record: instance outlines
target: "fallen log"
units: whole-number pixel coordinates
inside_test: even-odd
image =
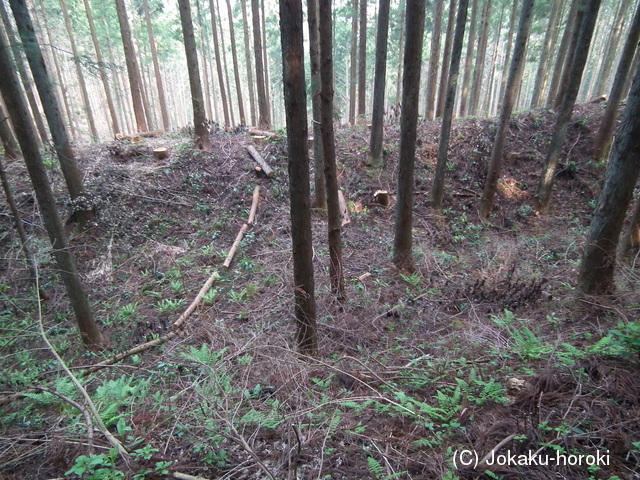
[[[274,176],[274,172],[271,168],[257,151],[253,146],[248,146],[247,149],[255,161],[262,169],[265,174],[270,178]]]
[[[228,269],[242,240],[255,221],[255,216],[260,196],[260,188],[258,185],[254,190],[249,217],[247,223],[243,224],[237,235],[235,240],[223,264],[223,268]]]
[[[255,136],[270,137],[274,137],[279,136],[279,134],[275,132],[270,131],[266,131],[258,129],[253,128],[248,130],[251,135]]]

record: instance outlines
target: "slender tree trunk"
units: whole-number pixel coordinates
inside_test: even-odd
[[[564,30],[560,45],[556,54],[556,60],[551,78],[551,80],[547,97],[546,106],[548,108],[552,107],[558,94],[558,89],[563,70],[564,65],[571,38],[572,33],[575,27],[576,19],[578,10],[581,4],[581,0],[572,0],[570,3],[570,7],[566,18]]]
[[[532,97],[531,108],[540,108],[549,74],[548,68],[552,50],[552,44],[556,36],[558,25],[562,10],[563,1],[559,0],[553,1],[548,24],[543,43],[537,70]]]
[[[222,65],[222,58],[220,51],[218,37],[219,39],[217,23],[215,18],[216,14],[216,8],[215,10],[214,0],[209,0],[211,20],[214,47],[216,62],[216,67],[218,78],[218,84],[220,88],[220,93],[223,109],[225,126],[231,126],[231,121],[229,111],[229,101],[227,95],[227,89],[226,91]]]
[[[269,114],[269,108],[266,93],[265,75],[264,71],[262,42],[260,17],[259,12],[260,12],[258,0],[251,0],[252,8],[253,33],[254,41],[255,62],[256,72],[256,81],[258,101],[258,126],[263,129],[269,129],[271,125]]]
[[[382,151],[383,143],[383,131],[385,96],[386,75],[388,40],[389,15],[390,7],[390,0],[380,0],[378,16],[378,21],[376,45],[376,54],[373,107],[370,146],[368,156],[368,160],[371,166],[375,168],[381,167],[383,163],[383,155]]]
[[[140,86],[140,92],[142,100],[146,122],[148,130],[153,129],[154,121],[154,116],[150,105],[147,86],[145,83],[142,68],[138,68],[137,72],[138,76],[138,82]],[[140,58],[141,60],[144,58],[141,54]],[[140,65],[140,63],[137,64]]]
[[[141,132],[148,131],[148,128],[143,105],[138,64],[133,42],[125,5],[125,0],[115,0],[123,45],[128,76],[137,130]]]
[[[399,8],[401,12],[400,23],[399,41],[398,52],[398,62],[396,80],[396,93],[394,105],[400,105],[401,92],[402,78],[403,54],[404,29],[405,23],[405,0],[400,0],[400,4]]]
[[[616,249],[626,214],[640,170],[638,155],[640,151],[640,124],[637,120],[640,115],[640,68],[635,74],[629,97],[620,128],[620,132],[613,145],[611,158],[607,166],[604,184],[592,221],[578,277],[577,287],[581,292],[589,294],[603,294],[612,293],[615,288],[614,278]]]
[[[310,208],[309,164],[307,138],[308,132],[307,121],[302,16],[302,7],[301,0],[281,0],[280,4],[280,22],[283,62],[283,74],[284,94],[287,130],[288,160],[294,274],[294,292],[298,350],[305,355],[314,356],[318,355],[318,346],[314,284],[312,236]]]
[[[244,107],[244,101],[241,83],[240,74],[237,56],[237,48],[236,44],[232,10],[230,0],[226,0],[227,11],[229,19],[229,24],[231,48],[235,83],[236,87],[237,98],[240,121],[241,125],[247,125]]]
[[[4,150],[4,156],[7,158],[14,159],[20,157],[20,152],[18,144],[10,124],[10,122],[3,106],[3,101],[0,101],[0,138],[2,142]]]
[[[484,97],[484,100],[482,104],[482,109],[487,112],[487,116],[493,116],[492,110],[495,91],[494,84],[496,68],[497,68],[497,61],[498,49],[500,45],[500,41],[502,32],[502,26],[504,14],[504,6],[502,6],[499,20],[497,24],[496,40],[494,43],[493,53],[491,57],[491,67],[488,84],[487,93]],[[505,61],[502,70],[506,70],[508,66]]]
[[[84,0],[84,5],[96,56],[100,76],[106,98],[111,121],[112,133],[114,135],[120,131],[119,125],[107,74],[105,68],[101,49],[98,40],[90,4],[88,0]]]
[[[412,237],[414,166],[419,93],[425,16],[425,0],[406,0],[406,36],[404,56],[403,87],[401,114],[401,128],[399,152],[398,186],[395,218],[393,262],[400,269],[408,271],[415,270],[412,248]]]
[[[454,32],[454,27],[456,16],[456,8],[457,0],[450,0],[448,23],[444,49],[440,84],[440,90],[438,96],[436,112],[436,117],[441,118],[443,113],[446,94],[448,87],[448,79],[451,60],[451,51]]]
[[[358,79],[358,117],[363,118],[366,112],[366,74],[367,33],[367,8],[368,0],[360,0],[359,40]]]
[[[434,0],[433,27],[431,37],[430,56],[429,60],[427,84],[425,99],[425,118],[432,121],[435,117],[437,84],[439,67],[442,21],[444,0]]]
[[[485,183],[484,190],[480,201],[479,214],[482,219],[488,217],[492,210],[501,164],[506,133],[518,92],[521,85],[525,64],[527,47],[533,15],[534,0],[524,0],[521,13],[514,51],[509,73],[506,90],[489,163],[489,169]]]
[[[211,144],[208,131],[206,125],[206,120],[203,95],[198,62],[196,42],[193,27],[191,8],[189,0],[179,0],[178,4],[179,8],[186,55],[188,72],[194,118],[194,123],[195,143],[199,149],[206,150],[211,150]]]
[[[459,114],[463,117],[467,115],[469,88],[471,82],[471,78],[473,63],[473,55],[476,48],[476,43],[475,43],[478,6],[478,0],[472,0],[471,16],[467,46],[467,51],[464,68],[460,100]]]
[[[226,48],[224,38],[224,34],[222,26],[221,13],[217,0],[215,3],[218,20],[218,25],[220,33],[220,40],[221,44],[222,56],[223,67],[225,78],[225,84],[227,88],[228,92],[228,97],[229,113],[231,122],[230,125],[232,126],[236,125],[234,115],[231,86],[229,79],[227,58],[226,57]]]
[[[555,100],[554,106],[555,110],[559,109],[562,103],[564,94],[566,93],[567,86],[572,69],[574,58],[579,45],[579,39],[582,29],[582,25],[585,13],[586,5],[591,0],[577,0],[583,6],[577,9],[574,26],[568,48],[562,73],[558,85],[558,93]]]
[[[618,109],[623,95],[625,85],[629,76],[634,56],[640,36],[640,3],[637,8],[630,27],[627,38],[620,57],[614,81],[600,126],[595,136],[592,157],[597,160],[604,159],[608,156],[609,148],[616,122]]]
[[[168,111],[162,75],[159,63],[157,48],[150,15],[148,0],[143,0],[142,4],[144,12],[146,26],[149,40],[149,44],[152,58],[158,98],[160,106],[163,129],[167,132],[170,128],[171,124]]]
[[[585,66],[600,5],[600,0],[588,0],[587,10],[584,14],[584,21],[581,21],[580,35],[577,41],[577,46],[568,80],[561,107],[559,111],[549,149],[546,158],[537,193],[538,201],[538,210],[540,214],[546,214],[548,210],[557,166],[566,136],[568,126],[574,107],[580,85],[583,72]]]
[[[456,22],[455,37],[453,43],[453,50],[451,54],[451,60],[450,73],[448,77],[448,85],[442,117],[442,124],[439,145],[436,170],[432,190],[432,205],[437,210],[442,210],[444,191],[444,181],[452,120],[454,111],[455,99],[455,95],[457,88],[457,83],[460,67],[466,22],[468,10],[468,0],[461,0],[458,11]]]
[[[631,0],[622,0],[619,7],[613,27],[612,31],[607,33],[608,40],[606,52],[602,60],[602,64],[595,84],[595,94],[599,95],[605,90],[615,58],[618,52],[618,48],[623,29],[624,22],[627,17],[628,11],[631,4]]]
[[[487,0],[482,13],[481,28],[478,44],[478,48],[474,73],[473,80],[473,86],[471,91],[469,113],[473,115],[477,113],[479,103],[482,92],[482,86],[484,74],[484,67],[488,38],[489,23],[491,11],[492,2],[491,0]]]
[[[207,58],[211,58],[209,44],[206,39],[204,19],[202,15],[202,9],[199,0],[196,0],[196,12],[200,35],[200,43],[202,56],[201,63],[203,75],[202,76],[204,91],[205,109],[207,118],[212,118],[213,112],[212,104],[212,100],[214,89],[213,75],[210,83],[209,74],[209,68]],[[213,102],[215,105],[215,100]]]
[[[331,0],[319,0],[320,67],[321,89],[321,129],[325,166],[324,170],[326,182],[328,220],[328,239],[330,259],[330,279],[332,292],[340,303],[346,301],[346,294],[344,280],[344,270],[342,254],[341,223],[338,195],[338,185],[335,150],[335,142],[333,122],[334,81],[333,64],[333,46]]]
[[[254,90],[253,72],[251,58],[251,51],[250,46],[246,4],[247,0],[240,0],[242,5],[243,25],[243,31],[245,50],[245,57],[247,72],[247,78],[249,94],[249,98],[251,121],[251,125],[256,125],[255,97]]]
[[[350,56],[350,67],[349,90],[349,123],[354,126],[356,122],[356,105],[357,83],[357,43],[358,21],[358,0],[353,0],[352,5],[351,41]]]
[[[64,283],[85,345],[96,347],[103,343],[103,338],[94,321],[90,306],[82,285],[74,256],[66,238],[64,227],[56,209],[55,198],[51,189],[43,159],[36,142],[37,133],[29,120],[28,106],[19,93],[20,87],[8,54],[8,46],[0,35],[0,91],[6,102],[12,121],[34,189],[43,221],[53,247],[53,254],[56,259],[61,277]]]
[[[99,137],[95,122],[87,88],[84,76],[80,64],[80,60],[69,14],[66,0],[60,0],[63,15],[66,28],[72,51],[78,81],[86,114],[92,141],[98,141]]]
[[[265,0],[261,0],[260,4],[261,10],[261,23],[263,55],[264,72],[265,82],[264,80],[268,118],[270,119],[270,125],[273,120],[272,115],[271,88],[270,75],[270,65],[267,44],[268,41],[267,36],[266,24],[265,5]]]
[[[324,156],[322,146],[321,119],[321,100],[320,96],[321,92],[320,65],[319,34],[318,13],[319,9],[318,0],[308,0],[308,20],[311,74],[311,86],[313,121],[313,132],[314,166],[315,206],[320,211],[326,211],[327,207],[326,192],[326,186],[324,174]]]

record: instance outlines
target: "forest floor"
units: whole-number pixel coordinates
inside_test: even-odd
[[[637,258],[619,265],[616,296],[579,299],[574,288],[582,249],[605,168],[589,158],[590,142],[605,105],[594,103],[577,106],[557,175],[550,215],[536,216],[532,200],[554,123],[554,112],[541,110],[513,116],[505,150],[513,162],[505,166],[493,215],[482,223],[476,212],[495,130],[495,119],[468,118],[453,122],[444,210],[436,213],[428,204],[437,151],[439,123],[420,123],[415,182],[414,249],[418,270],[413,276],[397,271],[390,262],[395,208],[376,205],[372,194],[381,189],[395,192],[400,127],[386,125],[386,168],[374,170],[365,164],[370,130],[365,126],[337,130],[337,156],[341,186],[349,205],[351,222],[342,229],[348,302],[340,307],[333,302],[329,286],[326,218],[314,212],[313,227],[320,356],[314,360],[300,357],[295,350],[286,142],[282,136],[258,141],[245,132],[212,131],[213,151],[194,151],[188,133],[168,134],[137,145],[116,142],[79,146],[79,159],[97,206],[96,226],[82,233],[70,224],[68,230],[98,322],[110,342],[104,352],[84,352],[21,161],[9,162],[8,170],[38,261],[42,295],[34,294],[5,205],[0,213],[0,369],[0,478],[155,479],[178,472],[210,479],[444,479],[503,478],[637,479],[640,468],[640,402],[639,359],[640,275]],[[74,372],[165,334],[215,270],[221,275],[179,334],[163,344],[80,378],[107,426],[134,455],[125,464],[97,429],[89,439],[84,415],[50,390],[83,404],[82,399],[43,342],[37,327],[40,318],[51,342]],[[254,187],[262,186],[256,224],[246,235],[229,271],[221,265],[248,213]],[[257,176],[246,148],[253,143],[276,172],[272,179]],[[62,178],[51,156],[48,163],[55,190],[65,211]],[[170,158],[159,161],[150,156],[151,147],[169,146]],[[3,404],[3,397],[32,387],[44,388]]]

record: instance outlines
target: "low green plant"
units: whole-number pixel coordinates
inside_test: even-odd
[[[160,313],[166,313],[175,312],[186,304],[186,300],[182,299],[163,299],[155,303],[156,310]]]

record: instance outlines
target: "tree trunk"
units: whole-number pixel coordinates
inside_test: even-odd
[[[208,150],[212,149],[208,131],[206,125],[206,120],[203,96],[198,62],[196,42],[193,27],[191,8],[189,0],[179,0],[179,8],[186,55],[188,72],[194,118],[194,123],[195,143],[199,149]]]
[[[380,0],[378,16],[378,21],[376,45],[376,55],[374,89],[373,107],[370,146],[368,156],[368,160],[371,166],[375,168],[382,167],[383,161],[382,157],[384,112],[388,39],[390,0]]]
[[[142,3],[144,11],[145,21],[149,40],[150,48],[153,64],[156,86],[158,93],[158,98],[161,112],[163,129],[167,132],[170,128],[171,124],[169,116],[162,76],[159,64],[156,42],[151,21],[150,13],[148,4],[148,0],[143,0]]]
[[[347,301],[344,280],[344,270],[342,254],[341,221],[338,193],[338,187],[333,120],[334,109],[333,104],[334,99],[333,46],[331,0],[319,0],[320,69],[321,87],[321,130],[325,165],[324,169],[326,184],[328,220],[328,240],[330,259],[330,280],[332,292],[340,303]]]
[[[453,116],[458,77],[459,73],[468,7],[468,0],[461,0],[457,16],[455,35],[451,57],[451,62],[450,73],[448,77],[448,85],[442,117],[442,125],[438,153],[436,170],[432,190],[432,203],[434,208],[438,210],[442,210],[444,187],[444,181],[452,120]]]
[[[243,33],[245,49],[245,58],[247,74],[247,82],[249,93],[249,98],[251,121],[251,125],[256,125],[255,97],[254,90],[253,72],[251,58],[251,53],[249,37],[249,29],[248,25],[246,4],[247,0],[241,0],[243,21]]]
[[[556,36],[558,25],[562,10],[563,1],[559,0],[553,1],[548,24],[544,39],[537,69],[531,103],[531,109],[540,108],[548,79],[548,68],[552,50],[552,44]]]
[[[232,10],[230,0],[226,0],[227,11],[229,19],[230,39],[231,45],[232,59],[237,97],[240,120],[240,125],[247,125],[243,102],[244,102],[237,56],[237,48],[236,44]]]
[[[479,214],[481,218],[487,218],[491,212],[500,171],[500,165],[502,158],[506,133],[519,89],[521,85],[525,65],[527,45],[532,21],[534,0],[524,0],[521,13],[516,41],[510,68],[505,94],[497,127],[489,164],[489,169],[485,183],[484,190],[480,201]]]
[[[599,128],[594,139],[593,158],[597,160],[606,159],[614,129],[615,129],[618,110],[629,74],[638,42],[640,39],[640,3],[637,8],[630,27],[626,41],[621,54],[612,88],[610,92],[605,111]]]
[[[363,118],[366,112],[366,75],[367,31],[367,8],[368,0],[360,0],[359,38],[358,81],[358,117]]]
[[[231,86],[229,79],[227,58],[226,57],[226,48],[224,38],[224,34],[222,26],[221,14],[218,2],[216,0],[215,4],[219,30],[221,34],[220,38],[222,54],[222,59],[223,67],[225,78],[225,84],[227,88],[228,96],[228,101],[230,120],[231,121],[230,126],[236,126],[234,115]]]
[[[225,83],[222,64],[222,58],[220,51],[218,37],[219,39],[217,24],[215,17],[216,15],[216,11],[214,3],[214,0],[209,0],[212,30],[213,39],[216,64],[216,69],[218,78],[218,82],[223,109],[224,119],[225,126],[230,126],[231,122],[229,110],[229,100],[227,96],[227,91],[225,87]]]
[[[396,81],[396,93],[394,105],[400,105],[402,78],[403,54],[404,29],[405,21],[405,0],[400,0],[399,8],[401,12],[400,23],[399,41],[398,52],[398,61]]]
[[[497,25],[496,40],[494,43],[493,53],[491,57],[491,64],[487,93],[484,97],[482,109],[487,112],[487,116],[493,116],[493,107],[495,92],[494,80],[497,67],[497,61],[498,51],[500,44],[505,7],[503,5],[500,12],[500,16]],[[502,67],[503,73],[508,67],[508,63],[505,61]]]
[[[401,114],[401,127],[399,153],[398,186],[395,220],[393,263],[400,269],[410,271],[415,269],[412,251],[412,224],[414,169],[418,107],[425,15],[425,0],[406,0],[406,36],[404,56],[403,87]]]
[[[600,4],[600,0],[588,0],[587,9],[584,13],[584,19],[581,23],[580,33],[572,65],[563,99],[562,105],[559,111],[549,149],[546,158],[537,193],[538,201],[538,210],[540,214],[546,214],[548,210],[557,166],[565,139],[568,126],[579,89],[584,68],[587,59]]]
[[[459,114],[463,117],[467,115],[469,87],[471,80],[471,76],[473,64],[473,54],[476,48],[475,38],[478,7],[478,0],[472,0],[472,7],[467,48],[467,53],[465,61],[461,92],[460,101]]]
[[[488,38],[489,25],[492,2],[491,0],[487,0],[482,13],[481,28],[478,44],[478,48],[473,79],[473,86],[471,91],[469,113],[473,115],[477,114],[478,107],[481,95],[482,95],[482,86],[484,74],[484,68]]]
[[[448,80],[451,57],[452,40],[454,33],[454,27],[456,16],[456,8],[457,0],[450,0],[448,23],[444,49],[440,84],[440,90],[438,95],[436,113],[436,117],[441,118],[443,113],[446,94],[448,87]]]
[[[353,0],[352,7],[351,41],[350,56],[350,67],[349,90],[349,123],[353,126],[356,122],[356,106],[357,84],[357,44],[358,22],[358,0]]]
[[[87,197],[84,187],[81,172],[77,164],[68,134],[66,130],[60,108],[34,29],[25,0],[10,0],[10,4],[16,23],[47,120],[61,168],[73,206],[74,211],[73,216],[78,219],[83,226],[94,217],[92,203]]]
[[[570,1],[570,6],[565,23],[565,26],[560,45],[556,54],[556,60],[550,82],[546,103],[546,107],[549,108],[553,106],[557,95],[559,82],[562,75],[563,67],[576,20],[576,16],[578,8],[581,4],[581,0]]]
[[[640,248],[640,195],[636,201],[634,210],[629,221],[629,225],[619,246],[620,255],[626,255],[630,253],[636,254]]]
[[[81,283],[74,256],[66,238],[64,227],[56,209],[55,198],[51,189],[43,159],[36,142],[37,133],[28,120],[29,116],[28,108],[22,97],[18,80],[13,70],[13,66],[8,54],[8,46],[0,35],[0,91],[7,104],[12,121],[34,189],[43,222],[48,233],[53,247],[53,254],[56,259],[61,277],[64,283],[85,345],[96,347],[103,343],[103,338],[94,321],[87,297]]]
[[[259,5],[258,0],[251,0],[252,8],[253,33],[254,41],[255,64],[256,72],[256,81],[258,100],[258,110],[259,114],[258,123],[259,128],[267,130],[271,128],[271,122],[269,114],[269,108],[266,93],[265,75],[263,59],[263,54]]]
[[[324,156],[322,146],[321,121],[321,101],[320,94],[321,90],[320,69],[319,33],[318,16],[319,5],[317,0],[308,0],[308,16],[311,80],[312,109],[313,113],[313,134],[314,140],[313,144],[314,154],[314,179],[315,205],[319,212],[327,210],[326,190],[324,172]]]
[[[207,59],[211,57],[210,52],[209,44],[206,39],[205,21],[202,14],[202,9],[200,5],[200,0],[195,0],[197,19],[200,35],[200,46],[202,55],[201,59],[203,87],[204,89],[203,94],[204,96],[206,116],[209,120],[213,116],[212,99],[215,95],[214,92],[213,77],[209,80],[209,68]],[[216,121],[220,121],[219,120],[216,114]],[[213,102],[215,105],[215,100]]]
[[[12,129],[7,115],[3,106],[3,101],[0,101],[0,138],[2,142],[4,150],[4,156],[7,158],[14,159],[20,157],[20,152],[18,144]]]
[[[575,0],[580,5],[577,10],[565,59],[558,85],[558,92],[554,102],[554,109],[558,110],[561,106],[563,101],[563,97],[567,91],[567,87],[572,70],[572,67],[577,50],[579,46],[579,39],[582,29],[583,21],[587,4],[590,0]]]
[[[434,120],[436,107],[435,108],[439,65],[442,21],[444,0],[434,0],[433,27],[431,38],[430,55],[429,59],[427,85],[425,97],[425,118],[428,120]]]
[[[318,355],[318,347],[314,285],[313,256],[310,205],[307,110],[304,62],[302,7],[301,0],[280,0],[280,25],[281,33],[284,95],[287,129],[288,161],[294,277],[294,292],[298,350],[305,355],[314,356]]]
[[[633,195],[633,191],[640,171],[640,162],[638,158],[640,150],[640,124],[637,120],[640,115],[640,69],[637,69],[619,131],[612,149],[612,155],[607,167],[604,184],[591,225],[579,273],[577,286],[580,291],[587,294],[605,294],[614,292],[615,255],[626,212]]]
[[[619,7],[613,27],[612,31],[606,35],[609,37],[606,53],[603,58],[602,64],[595,85],[595,95],[600,95],[605,91],[608,79],[609,78],[613,63],[618,52],[618,48],[628,10],[631,4],[631,0],[623,0]]]
[[[131,31],[127,15],[125,4],[125,0],[115,0],[123,45],[128,76],[137,130],[141,132],[148,131],[148,128],[143,105],[140,81],[139,69],[136,55],[131,35]]]

